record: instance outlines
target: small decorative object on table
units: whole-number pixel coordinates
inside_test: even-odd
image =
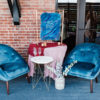
[[[41,55],[42,51],[41,52],[41,47],[39,47],[38,50],[39,57]]]
[[[37,51],[35,47],[34,46],[33,51],[34,56],[38,55],[37,54]]]
[[[59,43],[58,41],[58,45],[61,45],[60,41]]]
[[[41,46],[45,46],[46,48],[47,44],[46,41],[45,43],[44,41],[41,45]]]

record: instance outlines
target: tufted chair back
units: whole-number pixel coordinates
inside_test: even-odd
[[[77,45],[70,53],[65,59],[64,63],[64,67],[66,64],[69,64],[76,60],[82,62],[86,62],[96,64],[99,60],[100,62],[100,45],[92,43],[82,43],[84,44]]]
[[[20,54],[17,53],[19,52],[17,52],[12,48],[9,46],[4,44],[0,44],[0,65],[7,63],[15,63],[13,62],[20,63],[24,63],[22,62],[26,63],[22,57],[21,58]]]

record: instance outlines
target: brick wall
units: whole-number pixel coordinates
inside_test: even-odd
[[[20,1],[21,9],[21,14],[20,25],[18,26],[14,26],[12,16],[11,18],[11,14],[8,6],[7,0],[0,0],[0,43],[3,44],[7,44],[14,48],[16,50],[25,58],[27,58],[28,55],[27,54],[28,48],[30,43],[35,42],[37,38],[35,37],[37,37],[36,33],[39,33],[39,30],[37,32],[37,28],[38,29],[40,29],[38,24],[38,26],[36,26],[36,9],[41,9],[54,10],[55,8],[55,0],[18,0]],[[39,19],[39,14],[38,17]]]

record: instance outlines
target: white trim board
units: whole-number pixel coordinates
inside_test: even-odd
[[[58,0],[58,3],[77,3],[77,0]],[[86,2],[96,3],[100,3],[100,0],[86,0]]]

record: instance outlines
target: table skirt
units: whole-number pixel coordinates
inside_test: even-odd
[[[60,64],[62,65],[64,57],[66,53],[67,47],[66,45],[62,45],[60,46],[52,47],[48,47],[44,49],[44,56],[49,56],[53,58],[54,60],[50,65],[52,68],[56,69],[56,63],[58,62],[62,63]],[[35,72],[34,69],[34,63],[31,62],[31,58],[34,56],[30,55],[29,55],[28,59],[28,63],[30,70],[31,71],[27,74],[30,76],[33,76]],[[54,73],[49,70],[45,67],[44,70],[44,77],[51,77],[53,79],[57,78],[56,77]],[[45,64],[44,66],[46,66]],[[61,65],[61,67],[62,67],[62,66]]]

